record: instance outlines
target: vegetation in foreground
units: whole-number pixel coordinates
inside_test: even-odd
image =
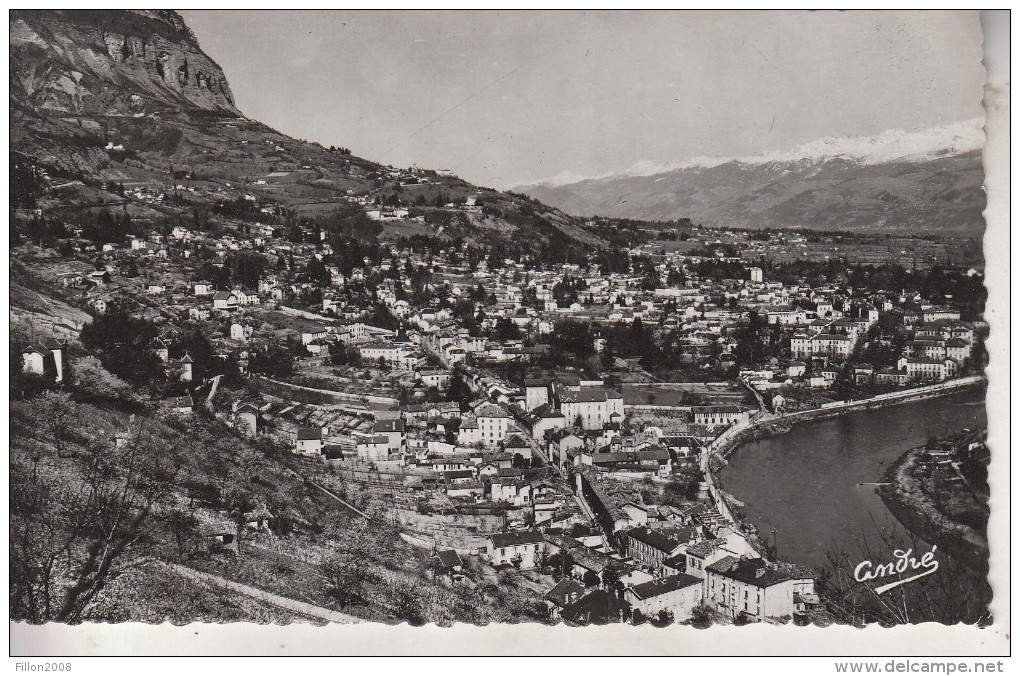
[[[167,573],[157,561],[174,562],[284,596],[370,620],[414,623],[467,621],[479,623],[544,619],[544,606],[522,576],[513,572],[499,576],[485,565],[471,563],[465,589],[454,589],[429,571],[431,552],[406,544],[393,527],[357,521],[290,472],[286,455],[269,443],[254,444],[232,435],[230,430],[204,413],[185,417],[156,411],[148,400],[93,359],[81,359],[65,390],[48,389],[11,367],[21,395],[11,402],[10,595],[11,619],[32,622],[234,620],[265,622],[311,620],[222,590],[210,590]]]

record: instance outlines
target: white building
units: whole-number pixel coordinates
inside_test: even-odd
[[[417,376],[426,387],[447,388],[451,379],[451,375],[449,371],[438,369],[428,369],[419,371]]]
[[[220,310],[235,310],[238,304],[236,295],[231,292],[216,292],[213,296],[213,308]]]
[[[250,326],[245,325],[238,322],[236,322],[230,325],[230,338],[234,340],[246,341],[250,339],[253,334],[254,329]]]
[[[359,461],[364,462],[379,462],[388,459],[389,453],[389,440],[387,436],[382,434],[364,437],[358,440],[356,447],[357,456]]]
[[[537,553],[544,544],[544,538],[541,532],[535,531],[521,531],[523,532],[497,533],[489,535],[486,545],[486,554],[489,561],[493,566],[518,563],[519,567],[523,569],[535,568],[537,564]]]
[[[624,418],[624,407],[622,395],[614,391],[601,388],[589,387],[582,387],[577,390],[563,392],[560,397],[560,410],[563,414],[567,425],[572,425],[580,418],[583,429],[594,430],[599,430],[604,428],[606,424],[622,422]]]
[[[814,356],[824,356],[841,359],[846,359],[851,354],[854,341],[850,336],[838,334],[819,334],[811,337],[805,334],[795,334],[791,339],[791,352],[794,358],[806,358]]]
[[[314,456],[321,455],[323,442],[322,441],[323,432],[322,428],[298,428],[296,433],[295,446],[296,452],[305,455]]]
[[[534,380],[530,379],[525,382],[525,407],[528,412],[532,411],[549,402],[549,386],[546,381]]]
[[[47,352],[41,349],[30,345],[23,350],[23,372],[38,375],[44,375],[44,364]]]
[[[747,423],[750,417],[750,411],[734,405],[720,405],[716,406],[696,406],[691,408],[695,425],[716,426],[728,426],[738,422]]]
[[[261,304],[261,299],[256,292],[253,291],[242,286],[241,288],[234,290],[238,305],[243,306],[256,306]]]
[[[511,416],[501,407],[494,404],[484,404],[475,411],[478,429],[481,442],[490,447],[498,445],[507,435],[513,422]]]
[[[372,433],[376,436],[386,437],[388,450],[394,452],[400,452],[404,450],[405,442],[405,427],[404,420],[400,418],[378,420],[374,423]]]
[[[956,322],[960,321],[961,315],[959,310],[940,306],[933,306],[926,309],[922,310],[922,318],[925,323],[930,323],[941,320],[947,320]]]
[[[358,349],[362,360],[369,361],[377,361],[381,359],[385,362],[392,364],[400,364],[404,359],[408,355],[409,351],[406,346],[390,343],[377,342],[363,345]]]
[[[655,618],[662,610],[672,613],[675,622],[682,622],[691,618],[694,608],[702,601],[702,579],[689,575],[680,573],[635,585],[626,589],[625,598],[631,605],[632,611],[638,611],[646,618]]]
[[[905,369],[908,380],[918,382],[942,382],[956,375],[957,371],[957,363],[951,359],[940,360],[914,359],[901,358],[898,365],[900,369]]]
[[[718,612],[735,617],[742,614],[750,621],[761,621],[767,618],[792,617],[795,613],[805,611],[819,604],[819,599],[815,592],[813,575],[808,571],[790,564],[766,562],[762,559],[740,559],[728,556],[708,566],[703,583],[703,595],[705,602]]]
[[[302,329],[301,338],[303,345],[309,345],[309,344],[319,340],[325,339],[328,334],[328,328],[319,324],[311,324],[306,326]]]

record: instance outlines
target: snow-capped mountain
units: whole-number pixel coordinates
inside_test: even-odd
[[[985,140],[981,120],[975,119],[919,131],[890,130],[871,137],[822,138],[788,150],[736,158],[696,158],[664,165],[642,161],[621,172],[585,178],[564,174],[516,189],[575,214],[666,220],[687,217],[706,224],[759,228],[805,227],[823,229],[921,232],[931,229],[972,235],[982,231],[984,202],[981,149]]]

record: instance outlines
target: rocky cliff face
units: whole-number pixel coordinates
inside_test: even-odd
[[[202,52],[193,34],[175,12],[163,10],[140,11],[12,11],[10,15],[10,36],[11,94],[37,110],[76,115],[145,114],[163,110],[197,109],[238,114],[228,83],[219,66]]]
[[[362,238],[375,238],[384,228],[351,207],[346,198],[349,192],[393,197],[398,183],[388,181],[389,169],[344,152],[288,137],[239,113],[221,68],[203,53],[191,31],[174,11],[17,11],[10,13],[10,150],[23,162],[46,170],[54,185],[81,181],[81,186],[47,195],[45,209],[57,211],[66,222],[79,210],[101,203],[118,204],[151,220],[193,218],[198,211],[248,195],[246,184],[272,183],[272,190],[255,189],[268,203],[297,208],[314,205],[313,217]],[[469,243],[493,244],[509,251],[527,241],[529,252],[561,258],[604,245],[605,241],[580,227],[576,220],[534,202],[470,185],[454,177],[437,177],[428,183],[400,189],[398,200],[403,205],[433,203],[441,195],[451,201],[483,194],[490,215],[436,210],[436,224],[425,227],[433,236],[462,237]],[[181,182],[200,183],[197,190],[181,195],[191,206],[127,199],[96,186],[98,182],[150,187],[155,193],[173,191]]]

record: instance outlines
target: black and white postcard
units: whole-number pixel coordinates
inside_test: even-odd
[[[9,534],[11,655],[96,654],[802,654],[1008,654],[1008,198],[1008,69],[985,56],[1002,19],[975,11],[450,11],[22,10],[9,12]]]

